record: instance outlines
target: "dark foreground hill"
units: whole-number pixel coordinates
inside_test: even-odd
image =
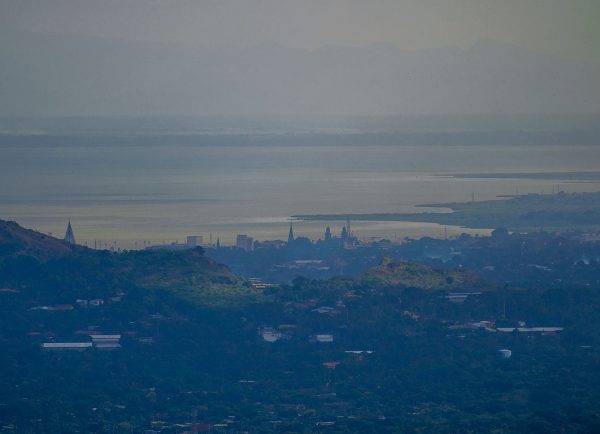
[[[24,255],[35,257],[40,259],[61,256],[84,248],[70,244],[66,242],[41,233],[23,228],[15,222],[0,220],[0,260],[4,259],[11,256]]]
[[[15,223],[0,221],[0,284],[10,287],[35,288],[46,298],[59,297],[79,298],[92,294],[96,296],[112,296],[128,287],[142,288],[150,290],[167,290],[191,302],[213,304],[241,303],[252,300],[261,295],[222,265],[205,256],[201,248],[176,252],[166,251],[133,251],[115,254],[108,251],[99,251],[73,245],[61,240],[21,227]]]
[[[118,254],[75,247],[2,221],[0,267],[0,430],[10,432],[176,433],[209,431],[232,433],[251,432],[321,433],[474,432],[595,432],[600,429],[599,316],[600,298],[596,284],[558,290],[491,288],[467,270],[438,271],[430,267],[387,259],[360,277],[315,281],[299,278],[291,285],[256,290],[203,255],[202,249],[179,252],[130,252]],[[561,326],[559,333],[502,332],[502,327],[514,327],[521,320],[533,326]],[[83,346],[78,350],[42,348],[42,344],[73,343]],[[97,343],[98,335],[108,335],[115,343],[110,351]],[[499,349],[510,349],[513,357],[503,358]]]

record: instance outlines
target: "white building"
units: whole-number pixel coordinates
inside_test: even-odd
[[[121,348],[120,340],[122,335],[118,335],[91,335],[94,347],[100,349],[116,349]]]
[[[84,350],[92,347],[92,342],[46,342],[41,345],[43,349],[52,350]]]
[[[203,238],[202,236],[192,235],[188,235],[187,238],[186,243],[188,247],[197,247],[203,245]]]
[[[333,342],[335,337],[331,334],[317,334],[311,336],[310,339],[311,342],[328,343]]]
[[[497,332],[511,333],[516,330],[520,333],[533,333],[550,334],[554,334],[563,330],[563,327],[507,327],[509,328],[501,327],[496,328]]]
[[[242,234],[238,234],[236,238],[236,248],[241,249],[247,251],[252,251],[253,249],[253,238],[248,236],[249,235]]]

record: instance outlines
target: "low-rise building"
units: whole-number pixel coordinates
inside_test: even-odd
[[[253,249],[253,238],[248,236],[249,235],[242,234],[238,234],[236,238],[236,248],[241,249],[247,251],[252,251]]]
[[[259,329],[259,334],[262,338],[264,341],[272,343],[277,341],[282,338],[283,335],[281,331],[276,330],[271,327],[264,327]]]
[[[41,344],[42,348],[48,350],[84,350],[92,347],[92,342],[46,342]]]
[[[318,334],[310,336],[310,340],[312,342],[325,343],[329,343],[334,341],[334,336],[331,334]]]
[[[186,239],[186,243],[188,247],[192,248],[196,247],[204,245],[203,244],[203,238],[202,236],[192,235],[188,235]]]
[[[97,334],[99,335],[91,335],[92,341],[95,348],[106,350],[117,349],[121,348],[120,340],[121,336],[120,334],[116,335],[103,335]]]
[[[506,333],[511,333],[515,331],[515,330],[520,333],[537,333],[547,335],[555,334],[563,330],[563,327],[498,327],[495,331]]]

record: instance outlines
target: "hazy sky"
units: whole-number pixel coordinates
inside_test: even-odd
[[[600,61],[600,28],[597,24],[600,17],[600,0],[316,0],[1,0],[0,26],[36,31],[120,37],[135,40],[188,43],[209,46],[240,46],[274,43],[298,48],[313,49],[329,44],[350,45],[363,45],[375,42],[390,42],[401,48],[426,48],[451,45],[468,47],[481,38],[490,38],[524,47],[577,58]]]
[[[393,114],[600,113],[600,0],[207,0],[0,0],[0,116],[62,115],[363,114]]]

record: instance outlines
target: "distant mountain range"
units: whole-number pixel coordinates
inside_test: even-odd
[[[139,43],[115,39],[17,32],[6,29],[0,32],[0,54],[3,60],[0,72],[0,116],[31,115],[229,115],[300,114],[373,115],[406,114],[600,113],[600,65],[581,63],[527,50],[493,40],[482,40],[468,49],[448,47],[422,50],[404,50],[389,44],[377,44],[360,47],[327,46],[312,52],[272,45],[214,50],[201,47]]]

